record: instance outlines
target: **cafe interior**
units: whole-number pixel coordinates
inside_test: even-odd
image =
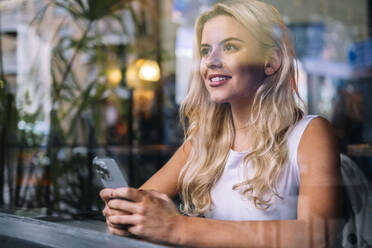
[[[164,165],[182,143],[184,134],[178,115],[179,107],[187,93],[190,72],[193,66],[192,56],[195,18],[218,0],[68,0],[2,0],[0,6],[0,212],[28,218],[77,220],[98,219],[104,204],[98,194],[101,188],[92,167],[92,161],[95,156],[115,158],[131,187],[139,187]],[[349,209],[354,215],[354,232],[345,230],[344,247],[372,247],[372,48],[372,0],[263,0],[279,10],[289,30],[298,60],[298,87],[305,113],[323,116],[333,125],[341,154],[342,170],[346,192],[351,200]]]

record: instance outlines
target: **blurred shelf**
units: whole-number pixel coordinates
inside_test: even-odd
[[[0,29],[0,32],[4,35],[8,35],[12,37],[17,37],[17,33],[18,35],[17,31],[12,28],[10,29]]]
[[[348,145],[347,148],[347,153],[349,156],[362,157],[372,157],[372,146],[368,144],[354,144],[352,145]]]

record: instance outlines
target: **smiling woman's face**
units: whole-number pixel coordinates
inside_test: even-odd
[[[235,103],[251,101],[257,89],[262,83],[265,77],[264,70],[264,60],[257,41],[251,36],[247,29],[234,18],[226,15],[219,15],[206,22],[203,29],[200,50],[201,59],[200,64],[200,73],[203,79],[212,101],[219,103]]]

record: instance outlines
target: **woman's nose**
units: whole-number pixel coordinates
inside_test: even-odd
[[[208,55],[207,66],[211,68],[216,67],[221,67],[222,65],[222,61],[220,56],[219,51],[215,51],[217,50],[214,51],[213,50],[209,56]]]

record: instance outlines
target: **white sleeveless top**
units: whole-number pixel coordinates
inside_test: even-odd
[[[297,161],[297,153],[298,147],[301,137],[309,122],[317,116],[315,115],[308,115],[298,122],[290,134],[287,141],[288,151],[288,162],[284,169],[283,173],[278,180],[277,190],[282,199],[274,196],[272,201],[272,205],[266,210],[261,210],[256,208],[253,202],[244,197],[239,190],[232,190],[234,185],[243,181],[242,172],[240,169],[243,163],[243,159],[247,152],[238,152],[231,150],[228,156],[224,171],[220,179],[212,188],[211,193],[212,205],[210,210],[205,215],[206,218],[210,218],[222,220],[234,220],[238,221],[249,220],[253,221],[262,220],[280,220],[297,219],[297,205],[300,182],[300,173]],[[248,167],[248,176],[252,174]]]

